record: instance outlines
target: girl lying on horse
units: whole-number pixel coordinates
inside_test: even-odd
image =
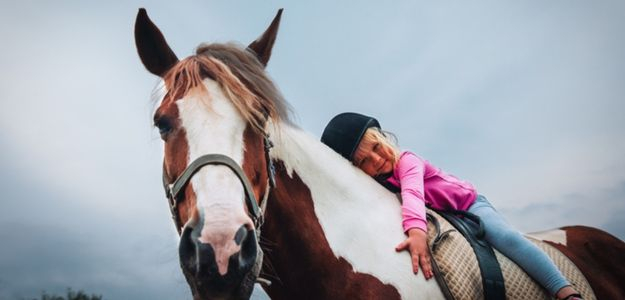
[[[388,188],[393,186],[401,190],[403,226],[405,232],[408,237],[396,247],[396,251],[409,250],[411,257],[414,274],[421,267],[426,279],[430,279],[433,275],[427,241],[426,204],[436,209],[451,209],[467,211],[480,217],[485,227],[485,239],[496,249],[515,262],[550,293],[559,299],[582,299],[579,294],[564,277],[545,253],[509,225],[484,196],[480,195],[472,185],[444,172],[427,161],[409,151],[400,152],[392,139],[390,134],[381,130],[381,126],[375,118],[355,113],[342,113],[333,118],[324,130],[321,141]]]

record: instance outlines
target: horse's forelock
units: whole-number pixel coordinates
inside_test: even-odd
[[[234,45],[210,44],[200,46],[197,50],[195,55],[183,59],[170,69],[164,77],[164,84],[168,95],[164,101],[174,101],[182,97],[193,88],[197,87],[205,91],[205,87],[202,82],[205,77],[217,81],[244,119],[256,129],[261,129],[267,119],[289,122],[289,116],[290,108],[279,91],[266,74],[263,67],[253,53],[241,49]]]

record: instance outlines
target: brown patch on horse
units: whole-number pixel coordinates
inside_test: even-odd
[[[249,126],[247,126],[244,132],[243,139],[245,147],[244,152],[244,156],[242,164],[242,168],[252,186],[257,201],[262,201],[263,197],[266,193],[268,176],[267,171],[267,162],[265,161],[265,157],[263,137]]]
[[[288,299],[401,299],[400,294],[394,286],[383,283],[372,275],[355,272],[351,264],[344,259],[335,257],[314,212],[314,206],[310,192],[297,174],[293,173],[293,178],[289,177],[282,162],[277,162],[276,183],[280,188],[272,190],[267,204],[266,221],[262,229],[261,243],[264,247],[265,256],[262,276],[265,276],[273,282],[266,290],[273,300]]]
[[[583,226],[571,226],[560,228],[566,232],[567,240],[567,245],[545,241],[555,247],[573,261],[586,277],[596,295],[597,299],[625,299],[625,286],[622,285],[625,281],[625,243],[617,238],[599,229]]]
[[[179,177],[188,165],[188,154],[189,148],[186,133],[181,123],[178,107],[176,101],[184,96],[179,89],[174,91],[170,91],[165,95],[160,107],[156,111],[154,115],[154,121],[155,125],[165,122],[171,129],[166,135],[162,137],[164,141],[164,175],[168,183],[173,183],[174,179]],[[178,202],[178,207],[180,226],[181,227],[192,217],[195,215],[195,194],[190,182],[185,189],[183,195],[180,195],[183,200]],[[176,229],[180,232],[181,228]]]

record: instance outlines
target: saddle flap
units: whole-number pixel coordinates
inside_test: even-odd
[[[484,299],[484,294],[482,278],[476,256],[470,244],[448,221],[433,210],[428,209],[428,242],[432,256],[434,272],[440,287],[444,290],[446,286],[449,290],[447,299]],[[516,264],[496,250],[494,250],[498,262],[501,268],[505,284],[505,291],[506,299],[553,299],[550,294],[532,279]],[[532,238],[526,237],[544,251],[554,262],[563,274],[576,288],[585,299],[597,299],[586,278],[570,259],[553,247],[546,243]],[[444,281],[444,285],[439,282]]]

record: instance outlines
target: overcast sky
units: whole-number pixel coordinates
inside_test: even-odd
[[[145,7],[179,57],[189,56],[200,42],[252,41],[264,30],[280,7],[286,8],[268,71],[294,109],[296,123],[318,137],[329,118],[343,111],[356,111],[376,116],[384,128],[397,134],[401,147],[412,150],[449,172],[471,182],[519,229],[526,232],[577,224],[599,227],[625,240],[625,117],[625,1],[474,1],[458,3],[403,1],[351,1],[322,1],[294,4],[284,1],[121,1],[114,3],[99,1],[5,1],[0,2],[0,179],[0,299],[38,296],[41,290],[60,293],[67,287],[103,294],[106,299],[186,299],[191,297],[177,262],[177,238],[160,183],[162,144],[151,124],[152,103],[149,96],[159,80],[143,69],[134,47],[133,26],[138,7]]]

